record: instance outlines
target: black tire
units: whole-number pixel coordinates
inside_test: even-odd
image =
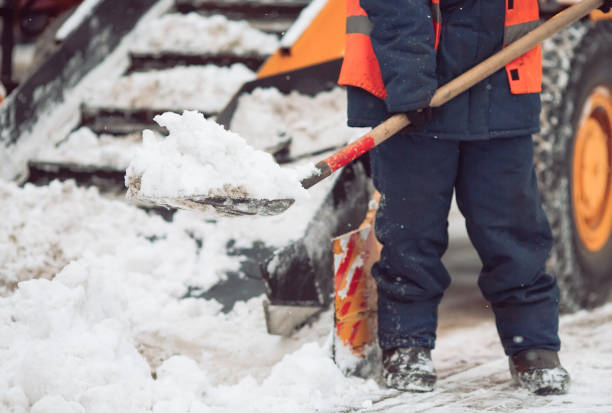
[[[548,264],[549,271],[557,277],[561,291],[561,311],[568,312],[599,305],[607,300],[612,284],[612,237],[608,238],[604,246],[595,252],[589,251],[577,231],[572,202],[572,171],[575,136],[585,102],[596,86],[603,84],[612,90],[612,22],[598,22],[583,21],[566,29],[543,44],[544,72],[542,103],[541,133],[535,137],[536,150],[535,161],[544,207],[549,218],[555,242]]]

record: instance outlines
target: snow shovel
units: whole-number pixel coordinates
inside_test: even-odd
[[[574,22],[582,18],[603,4],[603,0],[584,0],[561,12],[460,76],[438,89],[430,102],[431,107],[439,107],[499,70],[543,41]],[[359,157],[409,125],[410,121],[405,114],[396,114],[385,121],[357,140],[317,163],[311,175],[301,180],[301,184],[306,190],[321,181],[336,171]],[[210,197],[204,195],[181,200],[182,206],[189,209],[210,206],[223,215],[275,215],[283,212],[295,202],[292,198],[274,199],[257,199],[245,197],[218,196]]]

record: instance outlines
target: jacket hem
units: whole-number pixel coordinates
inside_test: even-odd
[[[528,128],[501,130],[493,130],[486,133],[465,134],[465,133],[458,134],[442,132],[428,131],[410,131],[410,135],[420,137],[453,140],[483,140],[495,138],[501,138],[523,136],[536,134],[540,132],[540,126],[533,126],[535,127]],[[381,120],[357,118],[359,119],[350,119],[347,123],[349,127],[374,127],[383,121]]]
[[[429,98],[407,103],[399,104],[392,104],[385,102],[387,109],[389,113],[401,113],[424,108],[429,107],[429,103],[431,102],[431,96]]]
[[[409,135],[420,137],[448,140],[483,140],[499,138],[504,138],[522,136],[530,135],[540,132],[540,127],[531,127],[533,128],[512,129],[510,130],[488,131],[488,133],[463,133],[459,134],[430,131],[411,131]]]

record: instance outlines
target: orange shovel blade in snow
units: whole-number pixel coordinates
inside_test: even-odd
[[[335,294],[334,305],[335,309],[334,320],[335,330],[334,334],[333,353],[334,360],[340,369],[346,374],[367,375],[372,367],[368,362],[376,352],[377,308],[377,298],[375,282],[370,273],[371,265],[378,260],[381,246],[376,239],[374,233],[374,219],[377,206],[381,195],[377,192],[373,196],[366,218],[358,229],[333,239],[334,263],[334,286]]]

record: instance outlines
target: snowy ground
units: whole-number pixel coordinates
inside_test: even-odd
[[[231,234],[232,220],[225,229],[181,212],[172,224],[120,202],[101,198],[95,191],[57,183],[40,188],[1,183],[0,200],[8,212],[0,227],[0,276],[4,281],[0,309],[0,363],[4,369],[0,384],[0,412],[115,411],[140,412],[258,412],[407,411],[472,412],[476,411],[609,412],[612,397],[609,393],[612,375],[611,344],[612,305],[562,318],[563,360],[573,376],[573,386],[568,396],[537,397],[513,388],[503,355],[485,304],[475,293],[475,272],[455,280],[453,288],[466,296],[452,294],[442,302],[439,345],[433,354],[440,378],[436,392],[424,395],[400,394],[380,386],[376,377],[370,380],[343,377],[329,358],[331,314],[326,312],[314,325],[287,339],[266,335],[260,297],[238,305],[228,314],[220,313],[220,305],[211,300],[181,299],[187,284],[212,285],[220,271],[238,266],[223,253],[228,236],[243,236],[258,226],[241,223],[250,230]],[[466,246],[455,231],[451,245]],[[270,225],[262,222],[262,234]]]
[[[0,309],[0,363],[4,370],[0,382],[0,412],[93,412],[114,411],[139,412],[258,412],[407,411],[470,412],[474,411],[609,412],[612,397],[609,393],[612,378],[612,305],[562,318],[561,333],[564,345],[561,357],[575,379],[568,396],[537,397],[513,388],[492,320],[482,316],[460,328],[463,303],[451,297],[441,311],[441,330],[437,348],[433,354],[440,378],[436,392],[429,394],[403,394],[383,388],[377,379],[344,378],[329,357],[331,313],[327,312],[314,324],[288,340],[266,334],[260,297],[237,305],[232,312],[223,315],[217,302],[197,299],[181,299],[187,284],[210,285],[216,281],[215,272],[236,266],[223,252],[229,231],[182,212],[171,224],[122,202],[103,199],[94,191],[57,183],[41,188],[0,183],[0,199],[8,212],[0,227],[0,277],[4,281]],[[468,279],[459,278],[460,288],[470,282],[474,292],[474,274]]]
[[[126,202],[101,196],[95,189],[82,189],[69,182],[37,187],[0,180],[0,204],[3,212],[0,233],[0,413],[195,412],[480,412],[612,412],[612,305],[563,317],[561,324],[562,360],[574,378],[572,388],[567,396],[536,397],[513,387],[490,312],[474,285],[478,266],[456,209],[450,213],[451,248],[444,259],[455,278],[441,307],[438,345],[433,354],[440,379],[436,391],[428,394],[400,393],[383,387],[378,376],[366,379],[343,376],[330,358],[332,315],[330,310],[290,339],[266,334],[261,297],[238,303],[229,313],[222,313],[219,302],[184,297],[188,285],[206,289],[221,281],[227,272],[240,270],[240,258],[226,254],[230,240],[245,248],[260,240],[278,248],[299,237],[334,181],[332,177],[311,189],[311,195],[280,216],[210,220],[191,212],[179,211],[169,223]],[[212,112],[220,109],[242,82],[255,76],[239,66],[223,70],[216,68],[179,68],[161,73],[113,77],[108,74],[126,63],[110,62],[82,88],[93,93],[77,92],[72,100],[84,98],[88,104],[130,107],[193,108]],[[258,91],[241,102],[234,127],[264,148],[265,137],[292,136],[291,156],[343,142],[355,133],[344,127],[344,100],[337,90],[319,96],[314,103],[296,95],[287,100],[270,91]],[[79,162],[125,168],[139,136],[112,142],[110,138],[79,129],[60,145],[42,149],[41,159],[67,161],[77,153]],[[141,46],[148,50],[172,50],[172,45],[158,43]],[[50,113],[47,124],[66,123],[56,114]],[[135,38],[121,50],[137,50]],[[165,27],[161,19],[148,27]]]

